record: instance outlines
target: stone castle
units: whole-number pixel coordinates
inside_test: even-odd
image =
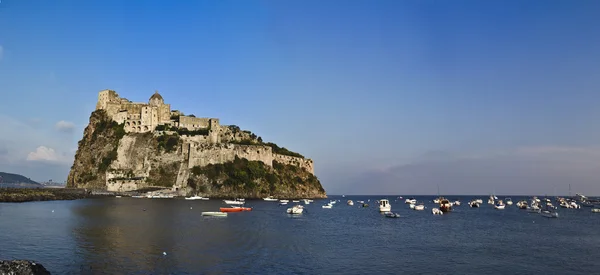
[[[171,158],[181,163],[174,187],[178,189],[183,188],[186,184],[190,168],[197,166],[202,166],[233,161],[236,157],[256,161],[261,161],[269,166],[273,166],[274,161],[299,167],[314,175],[313,161],[309,159],[275,153],[271,147],[261,142],[255,144],[243,145],[238,143],[247,140],[256,140],[249,131],[242,131],[236,127],[221,125],[218,118],[199,118],[184,115],[180,111],[172,110],[170,104],[165,104],[162,96],[157,91],[151,96],[148,103],[136,103],[120,97],[114,90],[104,90],[99,93],[96,110],[103,109],[110,118],[120,124],[124,124],[125,131],[132,134],[124,137],[118,147],[118,158],[111,166],[111,171],[107,173],[106,180],[108,191],[124,191],[135,190],[144,180],[122,179],[127,171],[132,170],[138,179],[148,177],[152,166],[148,161],[148,157],[140,158],[132,157],[140,148],[136,149],[135,133],[152,133],[157,136],[175,127],[179,129],[185,128],[190,131],[203,130],[203,134],[195,135],[180,135],[181,143],[175,156],[161,156],[162,161]],[[157,131],[157,126],[164,125],[163,130]]]

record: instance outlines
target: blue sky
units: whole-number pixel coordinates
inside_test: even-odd
[[[83,1],[3,0],[0,4],[0,96],[0,171],[23,173],[37,180],[65,180],[78,142],[101,89],[112,89],[132,101],[145,101],[157,89],[172,107],[197,116],[220,118],[222,124],[236,124],[274,142],[314,159],[317,173],[328,193],[421,194],[441,192],[461,194],[480,193],[567,192],[569,182],[576,191],[600,194],[600,66],[600,1],[176,1]]]

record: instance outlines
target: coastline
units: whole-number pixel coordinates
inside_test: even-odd
[[[0,203],[16,203],[36,201],[72,200],[92,198],[102,198],[120,196],[129,197],[135,195],[142,195],[142,190],[126,192],[112,192],[104,190],[94,190],[78,188],[16,188],[4,187],[0,189]],[[261,200],[265,197],[257,194],[238,192],[240,193],[228,194],[219,193],[217,194],[199,194],[214,199],[227,199],[244,198],[250,200]],[[273,196],[279,199],[326,199],[327,195],[320,196],[315,194],[311,195],[307,194],[282,194]]]

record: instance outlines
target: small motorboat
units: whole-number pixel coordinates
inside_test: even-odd
[[[323,205],[322,208],[327,209],[331,209],[332,208],[332,204],[325,204],[327,205]]]
[[[379,208],[380,212],[391,212],[391,206],[388,200],[386,199],[383,199],[379,200]]]
[[[600,208],[592,208],[591,211],[593,213],[600,213]]]
[[[122,198],[122,196],[116,195],[118,196],[114,196],[117,198]]]
[[[511,198],[506,198],[505,201],[506,205],[513,205],[513,202]]]
[[[444,198],[440,198],[440,205],[439,210],[440,210],[445,213],[448,212],[452,211],[452,205],[448,199]]]
[[[419,205],[415,205],[413,209],[417,211],[421,211],[425,209],[425,206],[422,204],[417,204]]]
[[[524,200],[520,200],[522,201],[517,202],[517,207],[520,209],[527,209],[528,206],[528,202]]]
[[[444,213],[444,212],[437,208],[432,208],[432,214],[435,215],[443,215]]]
[[[220,210],[220,212],[234,212],[251,211],[252,209],[253,208],[243,207],[232,207],[228,208],[224,207],[221,207]]]
[[[190,197],[186,197],[185,200],[200,200],[203,198],[200,196],[195,195],[195,196]]]
[[[390,218],[399,218],[400,216],[400,214],[391,212],[384,212],[385,217]]]
[[[286,212],[288,214],[302,214],[304,209],[302,205],[296,205],[292,207],[287,209]]]
[[[289,204],[287,203],[289,202],[280,202],[279,205],[282,206]]]
[[[505,209],[505,205],[506,206],[503,202],[502,200],[499,200],[497,204],[494,205],[494,208],[498,210],[502,210]]]
[[[233,205],[243,205],[245,202],[246,201],[232,200],[223,200],[226,204]]]
[[[201,215],[204,216],[211,216],[222,217],[226,217],[227,215],[227,213],[221,212],[202,212]]]
[[[348,200],[347,203],[349,206],[353,206],[354,204],[355,203],[351,200]]]
[[[461,204],[462,203],[458,200],[456,200],[453,204],[457,206],[460,206]]]
[[[473,208],[477,208],[480,207],[480,203],[477,201],[470,201],[469,204],[469,206]]]
[[[269,196],[265,198],[262,199],[265,201],[278,201],[278,199],[276,198],[271,197],[273,196]]]
[[[557,212],[550,210],[544,210],[540,212],[540,215],[544,216],[542,217],[553,218],[558,218],[558,216],[559,216]]]

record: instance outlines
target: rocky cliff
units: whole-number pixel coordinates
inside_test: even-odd
[[[142,133],[126,133],[123,124],[119,124],[111,119],[103,109],[93,111],[80,143],[67,182],[68,187],[99,189],[111,191],[132,191],[150,187],[163,187],[184,195],[196,194],[213,197],[235,197],[258,198],[270,195],[285,198],[322,198],[327,196],[314,172],[313,161],[272,143],[264,143],[261,138],[248,131],[242,131],[236,126],[221,126],[203,131],[192,131],[161,125],[154,131]],[[208,138],[209,133],[218,135],[217,142]]]

